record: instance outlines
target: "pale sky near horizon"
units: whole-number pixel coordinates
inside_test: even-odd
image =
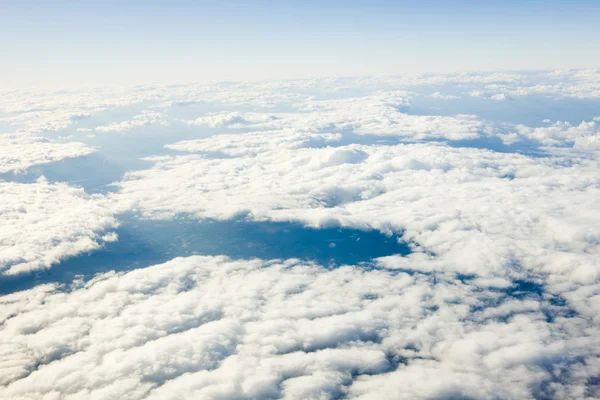
[[[0,45],[3,55],[0,65],[0,88],[40,86],[57,87],[87,84],[130,84],[156,82],[167,83],[197,81],[311,77],[318,76],[388,75],[407,73],[578,68],[600,68],[600,31],[600,2],[588,0],[558,1],[468,1],[464,0],[394,1],[300,1],[212,0],[190,1],[22,1],[2,0],[0,4]]]

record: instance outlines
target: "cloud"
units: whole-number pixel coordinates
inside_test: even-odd
[[[167,115],[151,117],[148,113],[157,112],[164,114],[172,107],[210,105],[218,110],[225,107],[225,113],[240,112],[241,108],[255,112],[259,111],[302,107],[312,102],[324,102],[341,98],[346,93],[363,93],[369,96],[380,96],[382,92],[404,93],[405,101],[415,95],[414,89],[431,93],[432,86],[445,85],[498,100],[535,95],[541,95],[553,98],[577,98],[592,99],[600,97],[600,73],[596,70],[568,70],[564,71],[527,73],[469,73],[438,75],[401,75],[389,77],[330,78],[201,84],[92,88],[88,89],[50,92],[20,90],[6,91],[6,95],[0,97],[0,120],[29,133],[52,132],[68,129],[74,124],[78,129],[83,121],[87,130],[98,114],[118,109],[146,104],[154,111],[146,110],[147,114],[113,124],[96,126],[101,131],[125,131],[150,124],[174,123]],[[401,121],[389,128],[408,136],[408,126],[426,122],[418,121],[413,123],[407,115],[397,116]],[[429,124],[429,129],[444,131],[450,120],[441,118],[436,125]],[[346,95],[342,102],[348,104]],[[333,123],[341,123],[335,117]],[[448,95],[439,95],[449,100]]]
[[[92,88],[85,90],[64,90],[52,92],[29,90],[19,90],[13,91],[7,96],[0,96],[0,110],[7,115],[0,117],[0,121],[8,122],[12,126],[16,126],[20,132],[34,133],[53,132],[67,129],[73,125],[89,119],[99,113],[117,108],[135,105],[148,101],[156,101],[164,96],[165,88],[157,88],[142,90],[138,88]]]
[[[557,121],[549,126],[533,128],[522,125],[516,126],[516,133],[526,138],[535,140],[545,145],[556,146],[569,145],[582,150],[599,148],[600,142],[600,127],[598,124],[600,117],[588,122],[583,121],[578,125],[573,125],[569,122]]]
[[[454,148],[442,144],[348,145],[311,147],[312,141],[299,134],[292,145],[280,145],[283,133],[264,132],[238,135],[227,135],[176,144],[172,148],[200,152],[195,154],[154,158],[155,166],[151,169],[129,173],[118,185],[120,191],[111,197],[118,209],[138,211],[151,218],[170,218],[182,214],[203,218],[229,219],[243,215],[255,220],[294,221],[316,227],[335,225],[400,233],[417,246],[415,253],[406,258],[392,259],[391,266],[427,271],[448,270],[489,278],[526,279],[532,273],[551,277],[552,283],[567,282],[577,285],[598,281],[599,231],[593,227],[600,226],[600,209],[598,203],[598,161],[589,159],[537,158],[478,149]],[[206,150],[223,151],[227,157],[206,157]]]
[[[188,122],[189,125],[195,125],[206,126],[214,128],[219,127],[228,127],[237,128],[249,125],[268,122],[277,118],[269,114],[249,113],[241,114],[238,112],[232,112],[230,113],[222,113],[210,114],[206,116],[198,118],[195,120]]]
[[[60,143],[43,138],[28,134],[6,134],[0,135],[0,148],[2,148],[2,153],[0,153],[0,173],[13,172],[21,172],[32,166],[42,164],[58,161],[67,158],[83,156],[96,151],[80,142],[70,142]]]
[[[524,74],[519,79],[500,81],[490,81],[483,85],[478,85],[468,84],[468,86],[478,88],[468,93],[474,97],[490,98],[496,100],[509,100],[515,97],[519,97],[540,95],[556,99],[597,99],[600,95],[600,71],[596,69],[590,69],[586,70],[569,70]]]
[[[238,128],[249,127],[254,130],[276,130],[295,131],[305,133],[334,133],[348,130],[361,135],[397,136],[409,140],[420,140],[440,138],[451,140],[473,139],[492,132],[490,126],[472,115],[441,116],[413,115],[401,111],[410,107],[408,92],[387,91],[365,96],[326,100],[310,100],[295,105],[300,112],[273,113],[267,114],[226,112],[209,115],[187,122],[191,125],[203,125],[211,127],[223,127]]]
[[[490,99],[498,101],[504,101],[511,100],[511,97],[504,93],[500,93],[491,96]]]
[[[116,240],[116,236],[109,234],[101,238],[102,231],[116,227],[117,223],[101,197],[88,195],[81,189],[74,188],[62,183],[50,184],[43,177],[30,184],[17,183],[0,180],[0,223],[2,227],[0,231],[0,272],[4,274],[15,274],[49,267],[65,258],[98,248],[105,241]],[[96,150],[78,142],[58,142],[25,133],[0,135],[0,147],[4,150],[0,157],[0,173],[26,173],[28,168],[36,165],[56,162],[67,158],[80,157],[91,153]]]
[[[473,93],[480,93],[497,100],[505,100],[516,97],[539,95],[555,98],[571,98],[594,99],[600,97],[600,72],[595,69],[583,70],[566,70],[550,72],[522,73],[468,73],[433,75],[402,75],[386,77],[330,78],[201,84],[91,88],[84,90],[65,90],[53,92],[29,90],[10,90],[0,97],[0,109],[5,115],[0,116],[0,122],[6,122],[30,133],[50,132],[66,129],[81,122],[82,116],[88,123],[96,115],[103,112],[147,103],[164,111],[172,107],[212,104],[227,108],[248,108],[264,110],[272,110],[282,106],[286,107],[318,100],[317,93],[327,94],[331,97],[340,97],[340,93],[356,91],[372,94],[382,90],[408,93],[407,89],[427,89],[430,94],[432,86],[447,85]],[[127,130],[139,125],[146,116],[119,123],[100,126],[100,131],[105,128]]]
[[[38,270],[117,240],[115,214],[134,212],[148,218],[231,219],[240,217],[260,221],[291,221],[314,227],[340,226],[398,234],[411,247],[411,254],[383,257],[358,266],[326,267],[295,260],[231,260],[224,257],[192,257],[126,273],[109,272],[85,281],[43,285],[0,297],[0,398],[370,398],[569,398],[600,397],[596,378],[600,373],[600,267],[598,121],[590,119],[579,124],[558,122],[539,127],[486,121],[474,115],[416,115],[411,103],[417,96],[456,100],[433,91],[441,87],[499,101],[532,95],[554,98],[595,98],[599,87],[598,71],[565,71],[556,73],[423,75],[379,78],[323,79],[126,88],[116,92],[104,89],[55,93],[15,93],[16,101],[0,100],[2,123],[22,127],[23,133],[72,129],[72,133],[121,132],[187,121],[186,134],[173,138],[167,154],[147,158],[154,166],[127,174],[106,197],[42,179],[30,185],[0,181],[0,269],[9,274]],[[0,159],[5,172],[22,170],[30,166],[85,154],[93,150],[77,142],[59,143],[23,134],[2,137],[10,155]],[[524,139],[541,144],[534,156],[463,147],[466,140],[495,137],[511,144]],[[143,103],[145,110],[114,124],[94,126],[97,112]],[[187,141],[197,125],[231,133]]]
[[[14,274],[47,268],[65,258],[96,249],[104,242],[116,240],[116,236],[109,234],[102,237],[102,233],[117,226],[117,221],[101,197],[86,194],[82,189],[71,187],[63,183],[51,184],[41,178],[34,183],[26,184],[0,181],[0,223],[2,227],[0,231],[0,270],[5,274]]]
[[[564,70],[554,71],[547,74],[550,79],[549,82],[544,79],[541,83],[528,87],[520,88],[520,91],[529,94],[541,94],[564,98],[596,98],[600,97],[600,70],[596,69],[587,69],[575,70]]]
[[[600,371],[594,360],[598,358],[598,327],[581,318],[560,318],[550,324],[540,307],[554,307],[541,297],[521,300],[482,290],[447,274],[432,276],[350,266],[333,269],[293,261],[229,260],[223,257],[194,256],[127,273],[106,273],[85,284],[76,282],[70,289],[47,285],[1,297],[0,349],[4,362],[0,364],[0,397],[8,399],[35,398],[128,398],[132,399],[209,398],[446,398],[524,398],[586,392],[589,380]],[[495,316],[510,303],[512,310],[508,318]]]
[[[469,96],[479,98],[489,99],[499,101],[504,101],[511,100],[511,98],[508,94],[504,93],[498,93],[494,94],[487,92],[479,90],[475,90],[470,92],[469,91]]]
[[[170,123],[165,119],[165,115],[159,112],[146,110],[133,117],[133,119],[128,121],[124,121],[117,123],[104,126],[99,126],[95,128],[95,131],[100,132],[125,132],[136,128],[154,126],[168,126]]]
[[[307,102],[299,109],[311,112],[307,115],[303,114],[295,114],[287,118],[292,121],[287,127],[298,130],[319,131],[351,129],[355,133],[363,135],[378,135],[403,137],[409,140],[420,140],[442,138],[453,140],[473,139],[487,131],[487,126],[475,116],[471,115],[442,116],[424,115],[415,115],[402,112],[405,108],[410,108],[410,94],[402,91],[385,91],[366,96],[329,100],[316,100]],[[287,120],[283,117],[279,119],[283,125]]]
[[[451,100],[458,99],[461,97],[453,95],[448,95],[442,94],[439,92],[434,92],[430,97],[438,99],[447,100]]]
[[[341,134],[330,134],[304,133],[291,130],[275,130],[271,131],[260,131],[243,134],[223,134],[209,137],[203,140],[187,140],[164,146],[167,148],[184,152],[220,153],[229,156],[240,156],[255,155],[269,151],[276,151],[279,149],[296,149],[306,147],[321,147],[338,144],[342,138]]]

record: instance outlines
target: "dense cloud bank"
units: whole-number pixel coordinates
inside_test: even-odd
[[[69,158],[83,156],[94,152],[94,149],[81,143],[77,142],[57,143],[47,139],[27,134],[2,134],[0,140],[0,174],[10,172],[21,173],[32,166],[54,162]]]
[[[364,398],[521,398],[549,396],[579,398],[597,393],[587,383],[600,372],[597,355],[600,337],[597,324],[590,319],[566,314],[565,308],[544,295],[511,296],[501,291],[484,291],[452,274],[431,275],[352,266],[330,269],[291,260],[286,262],[251,260],[231,261],[221,257],[189,257],[125,274],[108,273],[86,283],[75,283],[65,293],[51,284],[0,298],[2,306],[0,341],[2,386],[0,394],[3,398],[128,398],[132,399],[207,398],[316,398],[339,397]]]
[[[194,215],[199,218],[229,219],[242,215],[255,220],[294,221],[317,227],[336,225],[400,233],[415,246],[413,255],[395,260],[407,268],[426,270],[444,269],[496,279],[494,285],[508,285],[511,279],[524,279],[531,275],[555,285],[575,285],[597,281],[599,277],[599,237],[600,215],[598,161],[586,158],[534,157],[479,149],[455,148],[440,144],[326,146],[317,148],[303,146],[314,142],[315,138],[291,134],[266,132],[260,134],[232,135],[176,144],[173,148],[197,151],[201,154],[157,158],[155,168],[129,174],[113,198],[124,209],[135,209],[152,218],[172,218],[180,214]],[[228,157],[206,157],[201,152],[206,149],[221,151]]]
[[[410,254],[383,257],[364,264],[322,266],[299,260],[233,260],[224,256],[176,258],[164,264],[116,274],[117,265],[100,265],[100,274],[66,282],[39,285],[0,297],[0,399],[326,398],[574,398],[600,398],[600,164],[600,128],[596,106],[600,93],[600,73],[590,70],[529,73],[498,73],[230,83],[35,93],[14,91],[0,99],[0,146],[0,273],[21,276],[47,268],[60,268],[64,259],[102,251],[108,241],[124,240],[115,233],[121,215],[198,224],[208,219],[298,223],[315,228],[343,226],[397,235],[410,246]],[[87,165],[82,158],[77,178],[117,170],[116,183],[91,193],[78,186],[79,179],[24,179],[32,168],[95,152],[101,162]],[[532,120],[528,114],[545,115],[549,110],[560,114]]]
[[[221,106],[225,110],[197,116],[185,122],[192,125],[233,126],[261,123],[268,124],[271,118],[246,113],[253,110],[277,110],[281,105],[302,107],[316,112],[318,105],[322,112],[313,124],[318,123],[337,103],[352,118],[355,111],[383,112],[393,119],[397,117],[386,111],[387,105],[405,112],[412,97],[424,97],[450,103],[470,96],[493,107],[502,102],[539,97],[556,100],[591,100],[600,98],[600,74],[597,69],[518,73],[481,73],[438,75],[402,75],[383,77],[345,78],[330,78],[201,84],[187,84],[164,86],[103,87],[87,89],[52,92],[25,90],[0,91],[0,124],[6,124],[22,131],[37,133],[59,131],[74,126],[85,132],[124,132],[155,125],[166,127],[173,122],[162,111],[195,106]],[[415,121],[426,129],[454,123],[452,119],[439,115],[431,121]],[[97,126],[86,126],[85,121],[116,111],[116,121],[105,121]],[[471,131],[474,121],[457,121],[462,127],[455,135],[463,135]],[[366,110],[356,99],[365,96],[372,101]],[[372,100],[380,96],[388,97],[384,104],[376,105]],[[324,101],[315,93],[327,93],[330,101]],[[121,111],[127,108],[133,110],[124,115]]]
[[[101,196],[90,196],[81,189],[71,187],[64,183],[52,184],[41,178],[34,183],[26,184],[0,181],[0,249],[0,270],[7,275],[47,268],[64,258],[99,248],[103,242],[116,240],[116,234],[107,232],[117,226],[117,221]]]

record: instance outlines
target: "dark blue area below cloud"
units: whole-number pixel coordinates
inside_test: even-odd
[[[295,258],[314,261],[327,266],[349,264],[353,265],[369,261],[376,257],[410,253],[410,247],[397,236],[388,236],[376,231],[365,231],[341,228],[312,229],[293,223],[254,222],[234,220],[223,221],[184,219],[162,221],[139,219],[127,216],[118,230],[119,238],[117,242],[109,243],[101,250],[67,259],[49,269],[16,276],[0,276],[0,293],[9,293],[30,288],[42,283],[56,282],[69,284],[78,274],[88,279],[95,274],[112,270],[125,271],[161,263],[180,256],[201,255],[224,255],[236,259],[262,258],[267,259],[280,259]]]

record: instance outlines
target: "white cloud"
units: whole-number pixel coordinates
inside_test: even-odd
[[[536,95],[541,95],[557,99],[568,99],[572,98],[587,99],[596,99],[600,97],[600,70],[588,69],[590,70],[570,70],[556,71],[548,73],[542,73],[526,74],[515,80],[495,81],[486,82],[484,86],[478,85],[468,84],[469,87],[478,87],[469,93],[473,97],[491,98],[497,100],[508,100],[514,97],[518,97]]]
[[[104,126],[99,126],[95,128],[95,131],[100,132],[125,132],[136,128],[152,126],[168,126],[169,122],[165,119],[165,115],[159,112],[145,110],[128,121],[124,121]]]
[[[29,134],[20,133],[22,134],[6,134],[0,135],[0,147],[2,151],[0,154],[0,173],[12,172],[21,172],[34,165],[44,164],[61,160],[67,158],[77,157],[89,154],[96,151],[80,142],[70,142],[60,143]]]
[[[271,121],[277,117],[271,116],[273,115],[254,113],[246,113],[242,115],[238,112],[232,112],[228,113],[212,113],[188,122],[189,125],[195,125],[213,127],[211,128],[220,127],[228,127],[237,128],[249,125],[263,123]]]
[[[296,122],[291,127],[302,130],[352,129],[355,133],[369,135],[387,135],[405,137],[410,140],[420,140],[438,138],[444,138],[450,140],[472,139],[477,137],[488,130],[488,126],[473,115],[442,116],[414,115],[402,112],[403,108],[410,107],[409,98],[405,92],[382,92],[377,94],[363,97],[334,100],[308,102],[302,109],[311,113],[306,116],[300,113],[294,116]]]
[[[442,94],[439,92],[434,92],[430,97],[438,99],[447,100],[451,100],[458,99],[461,97],[453,95],[448,95]]]
[[[144,89],[138,88],[112,88],[90,88],[83,90],[60,91],[52,92],[22,90],[14,91],[8,96],[0,96],[0,111],[6,112],[6,116],[0,117],[0,122],[4,121],[16,126],[21,131],[32,133],[51,132],[61,130],[69,127],[73,124],[94,116],[99,113],[121,107],[131,106],[147,101],[156,101],[162,99],[165,95],[165,88]]]
[[[511,98],[508,94],[504,93],[497,93],[495,94],[484,91],[478,90],[473,90],[475,91],[468,92],[469,96],[479,98],[489,99],[499,101],[506,101],[511,99]]]
[[[435,75],[403,75],[388,77],[304,79],[205,84],[192,84],[173,86],[145,86],[92,88],[77,90],[51,92],[24,90],[8,91],[0,97],[0,112],[7,113],[0,120],[32,133],[55,131],[67,128],[85,118],[93,117],[102,112],[146,103],[150,106],[164,109],[184,105],[196,105],[209,104],[272,110],[281,105],[301,104],[315,100],[315,90],[334,95],[357,89],[362,92],[375,93],[380,90],[402,91],[407,94],[406,89],[425,88],[435,85],[449,85],[499,100],[536,94],[557,98],[600,98],[600,74],[598,70],[568,70],[564,71],[529,73],[482,73]],[[141,121],[134,119],[102,127],[126,130],[139,125]],[[441,98],[450,98],[440,94]]]
[[[444,269],[486,277],[525,278],[531,273],[551,276],[554,281],[582,284],[600,279],[598,266],[600,213],[598,182],[598,161],[584,159],[536,158],[477,149],[456,148],[433,144],[395,145],[352,145],[312,148],[304,136],[298,135],[292,146],[280,146],[282,132],[218,136],[204,140],[183,142],[170,147],[181,150],[224,152],[228,157],[209,158],[199,154],[155,158],[156,166],[148,170],[129,173],[124,181],[118,184],[120,192],[111,197],[122,210],[135,209],[152,218],[171,218],[178,214],[190,214],[199,218],[227,219],[246,214],[255,220],[296,221],[312,226],[338,225],[389,232],[403,232],[406,239],[435,254],[432,258],[419,251],[406,258],[392,259],[392,266],[430,271]]]
[[[291,130],[274,130],[272,131],[261,131],[244,134],[225,134],[212,136],[202,140],[187,140],[168,145],[165,147],[175,150],[189,152],[205,152],[220,153],[231,156],[254,155],[267,151],[288,150],[314,146],[319,147],[337,144],[342,138],[342,134],[332,134],[303,133]]]
[[[383,398],[567,398],[600,397],[593,379],[600,374],[600,256],[600,192],[597,120],[574,125],[563,121],[537,128],[508,124],[496,125],[472,115],[414,115],[410,112],[414,89],[426,94],[438,89],[426,85],[448,85],[472,95],[499,101],[534,94],[555,97],[597,98],[600,79],[597,71],[570,71],[551,74],[466,74],[408,77],[304,80],[130,88],[113,94],[105,89],[63,93],[18,93],[16,102],[0,98],[1,121],[30,132],[61,130],[85,122],[75,133],[114,132],[171,124],[178,115],[192,126],[231,129],[235,133],[179,142],[166,146],[188,154],[151,157],[153,168],[129,173],[108,198],[88,195],[83,190],[42,180],[30,185],[0,181],[0,268],[10,274],[50,267],[63,259],[117,240],[115,214],[136,211],[150,218],[169,219],[183,213],[192,218],[230,219],[239,216],[261,221],[295,221],[312,227],[341,226],[400,233],[411,244],[411,255],[382,257],[370,265],[325,268],[293,261],[229,260],[218,257],[194,257],[128,273],[108,273],[63,287],[46,285],[0,297],[0,398],[326,398],[330,397]],[[0,161],[5,172],[89,153],[91,149],[80,143],[58,143],[27,135],[4,135],[0,146],[11,150]],[[397,140],[413,141],[474,139],[494,135],[511,144],[524,137],[552,147],[546,157],[531,157],[435,143],[397,144]],[[97,112],[143,103],[146,110],[117,123],[93,127]],[[521,280],[536,287],[520,295],[506,296]],[[454,100],[435,91],[431,97]]]
[[[88,195],[82,189],[70,187],[64,183],[50,184],[41,177],[36,183],[24,184],[0,181],[0,226],[0,270],[5,274],[13,274],[50,267],[64,258],[96,249],[105,241],[114,241],[117,237],[109,235],[101,237],[102,232],[115,227],[117,222],[101,197]]]
[[[517,89],[525,94],[542,94],[565,98],[600,98],[600,70],[596,69],[589,69],[585,70],[561,70],[552,72],[547,74],[551,81],[544,80],[539,84]]]
[[[280,262],[253,260],[230,261],[222,257],[195,257],[175,259],[165,264],[121,274],[107,273],[63,292],[51,284],[1,297],[0,351],[2,355],[0,396],[7,399],[84,398],[174,399],[179,398],[387,398],[468,397],[531,398],[540,394],[585,393],[588,379],[598,374],[598,327],[582,318],[558,318],[554,324],[547,321],[539,306],[550,307],[547,301],[503,298],[498,292],[482,291],[449,275],[430,276],[348,266],[332,269],[290,261]],[[496,316],[509,306],[514,314],[506,319]]]
[[[558,145],[571,144],[576,148],[584,150],[598,148],[600,141],[600,127],[598,124],[598,117],[589,122],[583,121],[578,125],[573,125],[569,122],[557,121],[550,126],[533,128],[522,125],[518,125],[515,130],[518,134],[527,138],[536,140],[545,145],[549,145],[553,146]]]
[[[501,94],[496,94],[491,96],[490,99],[498,101],[504,101],[512,99],[510,97],[510,96],[504,93],[499,93]]]
[[[296,105],[300,112],[292,113],[272,113],[268,114],[227,112],[212,114],[187,122],[192,125],[204,125],[212,127],[224,127],[239,128],[247,126],[254,130],[289,130],[306,133],[337,132],[347,130],[363,135],[373,135],[396,136],[411,140],[420,140],[440,138],[451,140],[473,139],[492,132],[490,126],[473,115],[437,116],[407,114],[401,110],[410,107],[408,92],[393,92],[378,92],[371,95],[330,100],[310,100]]]
[[[92,88],[77,90],[51,92],[29,91],[11,91],[0,98],[0,120],[30,133],[48,132],[62,130],[81,123],[83,119],[88,125],[99,113],[147,103],[149,108],[162,112],[181,105],[205,105],[210,104],[226,108],[234,107],[233,112],[239,112],[240,107],[258,110],[272,110],[285,104],[286,108],[321,100],[314,94],[320,92],[339,99],[344,92],[359,91],[376,97],[381,90],[405,94],[407,99],[414,94],[406,89],[429,88],[433,85],[448,85],[497,100],[505,100],[515,97],[534,95],[542,95],[555,98],[598,98],[600,94],[600,73],[596,70],[570,70],[551,73],[485,73],[380,77],[360,78],[333,78],[204,84],[192,84],[173,86],[139,86],[120,88]],[[98,127],[100,131],[128,130],[149,124],[171,123],[168,117],[141,115],[136,118]],[[412,124],[410,116],[402,115],[399,125],[391,128],[402,132],[403,125]],[[449,120],[442,119],[433,129],[438,130],[445,127]],[[434,93],[434,97],[450,99],[451,96]],[[78,126],[74,129],[93,129],[86,126]],[[332,123],[340,123],[336,118]]]

